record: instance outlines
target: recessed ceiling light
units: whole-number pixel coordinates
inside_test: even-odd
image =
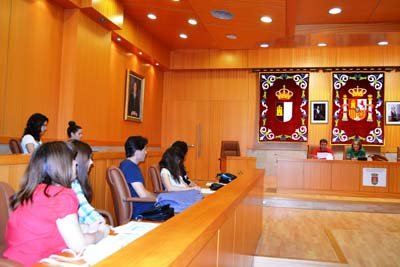
[[[119,37],[118,36],[116,40],[119,42],[121,42],[122,39]]]
[[[389,44],[389,42],[387,41],[381,41],[377,43],[379,44],[377,45],[384,46]]]
[[[159,63],[157,62],[154,64],[157,66],[159,66]]]
[[[158,17],[154,14],[150,13],[147,15],[148,18],[152,20],[156,20],[157,18]]]
[[[267,43],[261,43],[260,46],[261,48],[265,48],[269,47],[269,44]]]
[[[188,23],[192,25],[197,25],[197,20],[190,18],[192,19],[188,19]]]
[[[340,14],[342,11],[342,9],[338,7],[333,7],[335,8],[331,8],[328,12],[330,12],[328,13],[333,15]]]
[[[212,10],[211,13],[213,17],[223,20],[229,20],[233,19],[233,15],[228,11],[224,10]]]
[[[318,42],[317,46],[322,47],[328,46],[327,45],[327,43],[321,43],[323,42],[319,43]]]
[[[272,18],[268,16],[263,16],[259,19],[263,22],[266,23],[271,23],[272,22]]]
[[[232,40],[237,39],[237,36],[234,34],[227,34],[226,37],[227,39],[231,39]]]
[[[171,0],[174,2],[180,2],[180,0]]]
[[[187,34],[183,33],[179,34],[179,37],[182,39],[187,39],[188,38]]]
[[[142,51],[139,51],[138,54],[141,55],[143,54]]]
[[[127,51],[126,56],[132,56],[134,54],[130,52],[128,52]]]

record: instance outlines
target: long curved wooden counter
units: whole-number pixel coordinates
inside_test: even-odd
[[[279,159],[277,169],[277,192],[304,193],[312,193],[342,195],[353,196],[386,197],[400,198],[400,163],[396,162],[368,161],[334,160],[316,160],[310,159],[306,160],[302,159]],[[378,186],[366,185],[365,180],[363,183],[363,173],[367,170],[384,170],[386,173],[386,179],[385,186]]]
[[[159,266],[242,266],[252,266],[254,256],[262,228],[263,171],[255,169],[255,165],[253,170],[247,170],[235,180],[215,193],[206,197],[188,209],[165,222],[155,229],[104,260],[95,266],[146,266],[150,267]]]

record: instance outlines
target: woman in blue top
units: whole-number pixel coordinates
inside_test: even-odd
[[[364,158],[366,157],[366,153],[364,149],[362,147],[361,141],[357,139],[358,140],[353,140],[351,147],[352,148],[347,149],[346,154],[346,159],[353,159]]]

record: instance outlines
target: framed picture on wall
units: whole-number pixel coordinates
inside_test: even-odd
[[[311,109],[309,114],[311,114],[311,123],[319,123],[321,124],[328,123],[328,101],[311,101]]]
[[[386,120],[385,121],[387,125],[400,125],[400,101],[386,101],[385,112],[385,116]]]
[[[144,99],[145,79],[144,77],[136,73],[131,70],[127,70],[125,92],[125,102],[124,115],[124,119],[139,122],[143,122]]]

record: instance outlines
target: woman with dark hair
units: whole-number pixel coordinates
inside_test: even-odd
[[[24,154],[30,154],[38,147],[42,144],[41,139],[41,137],[45,132],[47,130],[48,118],[44,115],[40,113],[36,113],[32,115],[31,115],[27,122],[27,123],[21,142],[21,146]]]
[[[78,125],[73,121],[69,121],[68,125],[69,125],[67,129],[67,134],[70,140],[81,140],[83,135],[82,127]]]
[[[188,146],[186,142],[182,141],[175,141],[171,146],[171,147],[176,148],[178,154],[180,154],[181,160],[179,166],[182,178],[185,183],[190,186],[196,186],[196,184],[192,181],[191,181],[187,175],[186,169],[184,165],[184,161],[187,153],[188,151]]]
[[[166,191],[177,191],[197,189],[200,190],[198,186],[190,187],[185,183],[182,177],[182,172],[180,167],[183,160],[182,151],[175,146],[169,148],[165,151],[159,164],[161,170],[160,175],[161,173],[161,178]]]
[[[90,203],[92,199],[92,189],[88,178],[89,170],[93,164],[92,157],[92,151],[91,147],[87,144],[78,140],[70,140],[67,144],[72,150],[76,156],[76,179],[72,180],[71,187],[77,195],[79,203],[78,214],[79,223],[84,234],[85,233],[94,233],[98,231],[108,232],[109,228],[106,224],[104,218],[92,207]]]
[[[61,252],[64,248],[69,248],[79,253],[84,247],[97,241],[104,237],[104,233],[88,234],[83,234],[79,226],[77,213],[78,205],[78,200],[75,193],[70,187],[76,171],[75,167],[76,163],[72,152],[64,142],[57,141],[43,144],[34,151],[24,175],[20,190],[11,198],[10,206],[13,211],[7,223],[5,237],[7,246],[3,254],[4,257],[20,262],[25,266],[32,266],[41,259]]]

